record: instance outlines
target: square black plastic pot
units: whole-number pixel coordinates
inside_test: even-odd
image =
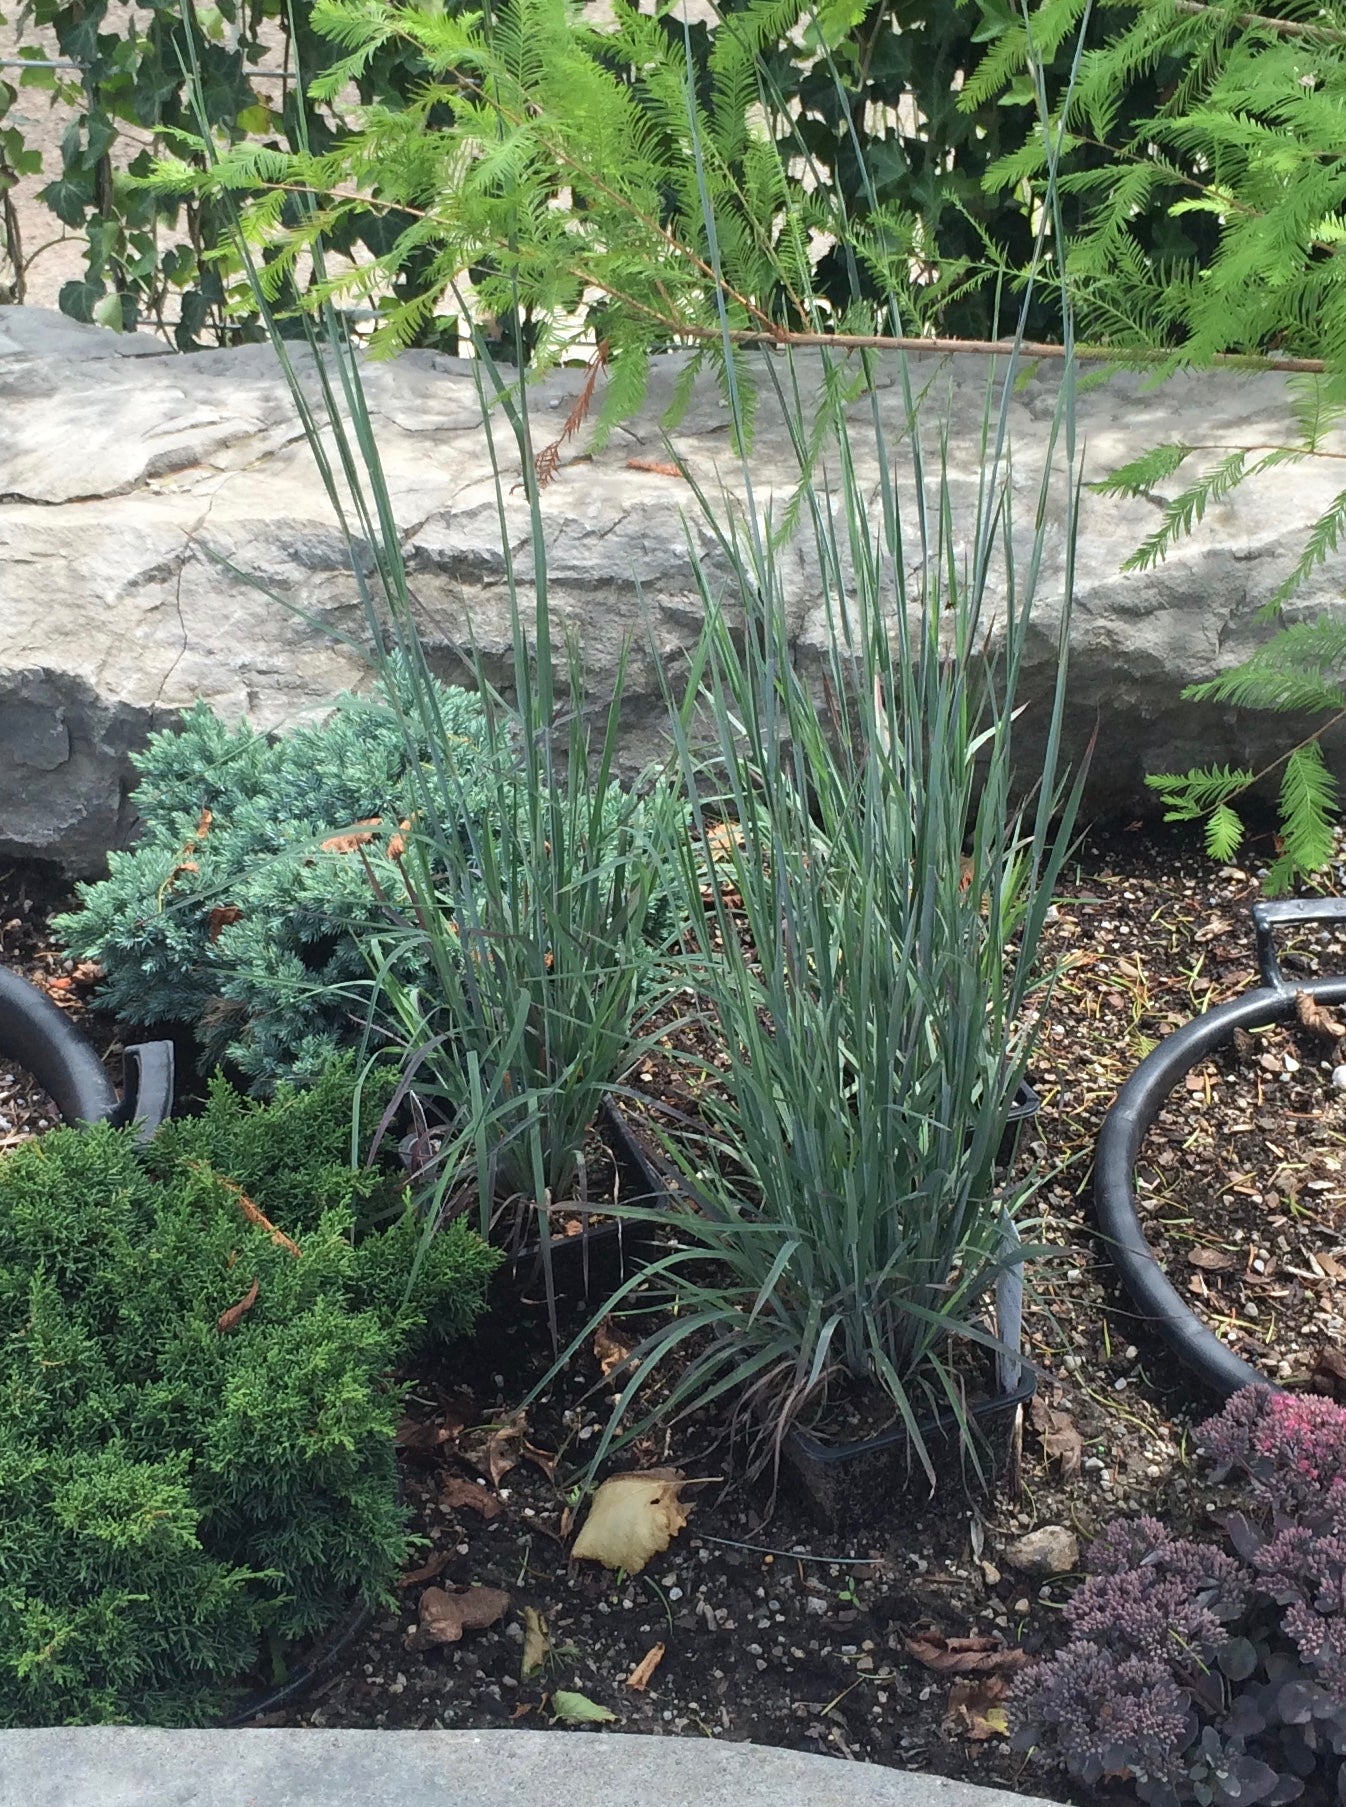
[[[1031,1084],[1025,1079],[1019,1082],[1008,1111],[1006,1124],[997,1154],[997,1165],[1004,1170],[1011,1166],[1017,1154],[1020,1137],[1025,1123],[1036,1116],[1041,1106],[1041,1099]]]
[[[939,1486],[953,1482],[990,1492],[1009,1461],[1020,1411],[1036,1392],[1037,1374],[1021,1355],[1023,1278],[1017,1262],[1003,1270],[994,1284],[1001,1350],[987,1353],[984,1397],[967,1401],[962,1419],[951,1408],[917,1420],[917,1429]],[[826,1525],[861,1528],[882,1520],[911,1489],[928,1490],[931,1479],[904,1424],[866,1439],[834,1444],[798,1427],[787,1433],[782,1445],[783,1468],[797,1495]],[[1014,1162],[1023,1125],[1037,1114],[1042,1100],[1026,1079],[1016,1089],[997,1156],[997,1165],[1005,1170]],[[1008,1241],[1018,1246],[1012,1229]]]
[[[938,1486],[959,1485],[970,1491],[991,1492],[1010,1461],[1019,1413],[1036,1393],[1037,1375],[1020,1353],[1023,1273],[1017,1264],[1002,1271],[995,1286],[1001,1350],[987,1353],[985,1397],[968,1400],[962,1420],[951,1408],[917,1420],[917,1427]],[[930,1491],[930,1478],[905,1425],[899,1424],[867,1439],[832,1443],[808,1431],[793,1427],[782,1442],[782,1471],[794,1494],[823,1524],[841,1529],[862,1529],[884,1521],[902,1501]]]
[[[648,1221],[603,1214],[601,1202],[595,1209],[595,1221],[574,1235],[552,1237],[548,1246],[553,1290],[558,1297],[588,1300],[612,1293],[630,1273],[649,1262],[656,1228]],[[619,1111],[609,1100],[601,1108],[595,1126],[613,1161],[620,1203],[663,1209],[668,1203],[666,1190]],[[496,1282],[530,1295],[545,1295],[544,1257],[540,1241],[532,1239],[510,1254]]]

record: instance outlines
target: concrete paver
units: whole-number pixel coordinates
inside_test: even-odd
[[[426,1732],[264,1729],[235,1731],[179,1731],[94,1727],[0,1732],[0,1807],[1050,1807],[1037,1799],[926,1775],[747,1744],[625,1734],[523,1730]]]

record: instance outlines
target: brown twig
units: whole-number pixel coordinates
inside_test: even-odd
[[[1190,15],[1220,14],[1232,23],[1245,28],[1269,30],[1281,35],[1315,39],[1335,43],[1346,42],[1346,33],[1313,23],[1274,19],[1254,12],[1227,13],[1224,8],[1212,6],[1201,0],[1170,0],[1176,11]]]
[[[578,433],[589,413],[599,372],[607,366],[609,355],[609,343],[605,340],[599,342],[588,364],[584,383],[565,421],[560,435],[537,453],[534,460],[535,472],[539,489],[546,487],[555,476],[560,464],[560,452],[563,445]]]

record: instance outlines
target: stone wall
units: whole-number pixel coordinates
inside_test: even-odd
[[[0,853],[48,857],[85,872],[130,831],[128,751],[195,697],[272,729],[299,719],[363,676],[359,654],[343,643],[363,622],[340,536],[270,348],[261,345],[182,358],[147,336],[123,338],[35,308],[0,307]],[[1072,627],[1071,751],[1099,729],[1088,802],[1095,812],[1146,808],[1143,773],[1214,761],[1265,762],[1290,744],[1282,719],[1181,703],[1181,688],[1239,660],[1268,633],[1254,618],[1298,553],[1309,523],[1334,493],[1332,467],[1285,466],[1211,511],[1202,530],[1153,572],[1120,574],[1120,562],[1155,525],[1159,505],[1085,496]],[[636,645],[625,715],[626,754],[633,764],[655,752],[662,711],[654,655],[671,660],[695,638],[701,611],[687,548],[688,530],[714,571],[719,554],[682,480],[639,467],[666,457],[659,424],[678,366],[672,358],[655,372],[647,411],[590,460],[571,450],[544,497],[553,614],[578,630],[595,695],[603,696],[626,638]],[[416,352],[367,369],[366,382],[424,634],[446,676],[469,629],[502,672],[510,634],[495,492],[470,364]],[[1163,440],[1222,445],[1284,438],[1289,419],[1284,378],[1217,373],[1149,389],[1123,375],[1083,396],[1078,414],[1088,478]],[[915,358],[929,423],[946,422],[956,502],[971,507],[979,475],[985,360]],[[1043,365],[1013,400],[1014,498],[1021,521],[1031,524],[1060,367]],[[699,388],[674,442],[701,483],[742,492],[721,402],[709,382]],[[1026,687],[1027,723],[1043,718],[1052,680],[1064,553],[1058,481]],[[820,585],[802,548],[788,559],[786,602],[802,659],[816,654],[825,632]],[[764,393],[752,474],[758,502],[789,494],[788,445]],[[536,443],[555,438],[584,377],[567,369],[530,392]],[[1340,579],[1330,566],[1304,594],[1298,613],[1340,607]],[[528,558],[528,514],[520,493],[508,501],[508,531],[520,561]],[[881,403],[896,442],[902,401],[893,367],[882,374]]]

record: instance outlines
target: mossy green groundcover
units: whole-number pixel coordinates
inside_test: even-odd
[[[229,1706],[242,1676],[282,1674],[286,1651],[331,1624],[356,1601],[386,1598],[409,1549],[406,1516],[398,1498],[393,1439],[403,1391],[391,1375],[429,1341],[465,1332],[479,1313],[497,1256],[461,1224],[439,1232],[422,1248],[422,1226],[386,1173],[348,1165],[353,1076],[338,1065],[315,1088],[256,1105],[217,1081],[202,1117],[167,1127],[141,1152],[125,1130],[58,1130],[0,1159],[0,1725],[207,1722]]]

